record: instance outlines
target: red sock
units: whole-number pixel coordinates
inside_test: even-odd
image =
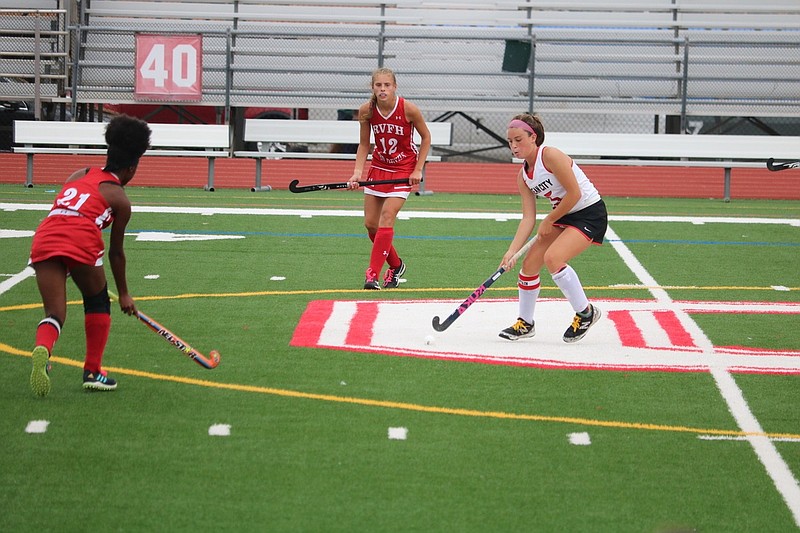
[[[87,313],[85,317],[86,353],[84,369],[98,374],[101,370],[101,364],[111,325],[111,318],[110,314],[102,313]]]
[[[50,354],[52,352],[54,345],[60,334],[60,330],[55,319],[48,317],[40,322],[36,331],[35,346],[45,346]]]
[[[401,260],[398,255],[394,246],[392,245],[389,250],[388,254],[386,257],[386,261],[390,268],[396,268],[400,266]],[[376,235],[375,233],[369,231],[368,235],[371,241],[374,243]]]
[[[392,245],[389,250],[387,257],[386,256],[386,261],[390,268],[396,268],[400,266],[401,260],[398,255],[394,246]]]
[[[371,254],[369,267],[377,274],[380,274],[384,264],[386,261],[392,247],[393,232],[393,228],[389,227],[381,227],[378,230],[373,241],[373,246]]]

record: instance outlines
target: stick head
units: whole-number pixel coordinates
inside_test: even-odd
[[[432,320],[432,326],[436,331],[441,332],[445,330],[449,325],[449,323],[445,322],[444,324],[440,323],[440,320],[438,316],[434,316]]]
[[[212,366],[212,368],[215,368],[220,362],[220,355],[218,351],[216,350],[211,350],[209,354],[209,358],[211,362]]]

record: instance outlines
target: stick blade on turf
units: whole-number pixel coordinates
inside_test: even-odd
[[[445,331],[449,326],[453,322],[448,319],[441,323],[438,316],[434,316],[432,320],[432,325],[433,329],[439,332]]]

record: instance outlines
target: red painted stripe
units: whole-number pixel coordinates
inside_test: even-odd
[[[623,346],[641,348],[647,347],[642,332],[636,324],[630,311],[607,311],[606,316],[615,324],[615,328],[619,336]]]
[[[664,329],[668,336],[672,346],[689,347],[697,347],[693,339],[690,334],[683,326],[674,312],[670,311],[654,311],[653,314],[660,326]]]
[[[307,347],[317,347],[319,344],[321,333],[326,323],[331,316],[334,304],[334,301],[328,300],[317,300],[309,303],[301,317],[290,342],[290,346]]]
[[[356,305],[356,311],[349,325],[349,329],[345,341],[345,345],[358,346],[368,346],[372,344],[372,340],[374,325],[378,315],[378,308],[379,304],[376,302],[358,302]]]

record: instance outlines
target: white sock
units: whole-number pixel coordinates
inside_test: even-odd
[[[525,274],[520,271],[518,278],[519,306],[519,317],[530,324],[534,323],[533,319],[534,315],[535,307],[540,291],[540,279],[538,274],[531,276]]]
[[[584,311],[588,307],[589,303],[577,274],[568,264],[563,269],[552,275],[552,279],[560,289],[571,305],[576,313]]]

